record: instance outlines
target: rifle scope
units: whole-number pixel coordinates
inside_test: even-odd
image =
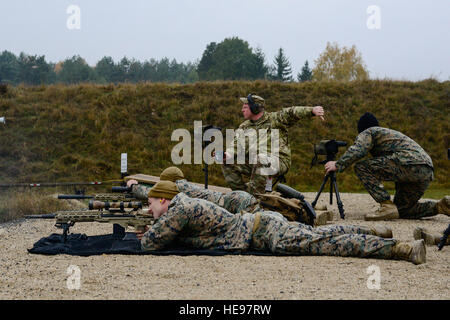
[[[108,210],[112,208],[115,209],[119,209],[123,210],[126,208],[138,209],[142,209],[142,202],[137,201],[123,202],[107,202],[91,200],[89,202],[89,210],[102,209]]]

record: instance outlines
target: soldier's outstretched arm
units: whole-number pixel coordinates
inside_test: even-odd
[[[277,112],[277,120],[283,124],[290,126],[294,124],[301,119],[304,118],[316,116],[320,116],[323,120],[324,113],[324,109],[320,106],[313,107],[307,106],[294,106],[292,107],[284,108]]]
[[[350,147],[347,150],[342,156],[335,164],[338,172],[342,172],[353,163],[359,159],[363,158],[373,148],[374,144],[373,138],[368,129],[358,135],[354,144]]]
[[[147,185],[141,184],[133,184],[132,187],[131,192],[136,199],[143,200],[147,200],[148,198],[148,194],[151,188],[152,187]]]

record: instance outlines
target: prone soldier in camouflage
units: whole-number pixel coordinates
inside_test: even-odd
[[[335,171],[342,172],[354,162],[366,156],[369,151],[373,158],[356,162],[354,169],[356,174],[366,189],[376,202],[380,203],[380,207],[376,213],[367,214],[364,220],[386,220],[399,218],[412,219],[417,219],[441,214],[450,215],[450,197],[446,196],[438,202],[432,201],[418,202],[433,179],[433,164],[430,157],[419,144],[407,136],[397,131],[379,126],[378,121],[372,113],[365,113],[358,122],[358,135],[354,144],[342,156],[338,161],[330,161],[325,164],[326,172]],[[381,181],[395,181],[396,192],[393,203],[390,199],[390,195],[381,184]]]
[[[191,198],[195,198],[204,199],[214,203],[224,208],[231,213],[239,213],[243,211],[252,212],[258,205],[257,199],[253,196],[243,191],[235,191],[224,193],[202,188],[186,180],[182,171],[176,167],[169,167],[162,171],[160,175],[160,181],[166,180],[174,182],[180,191],[184,193]],[[146,200],[149,192],[152,187],[144,184],[140,184],[135,180],[128,180],[127,186],[132,186],[132,193],[137,199]]]
[[[145,233],[136,233],[141,242],[142,250],[159,250],[167,248],[174,244],[197,249],[221,250],[242,252],[250,250],[268,252],[279,255],[293,254],[304,255],[320,255],[360,257],[407,260],[417,264],[426,263],[426,252],[424,240],[418,240],[411,243],[400,242],[392,238],[392,232],[388,228],[380,226],[373,228],[354,226],[331,226],[314,228],[300,223],[291,223],[267,211],[261,211],[254,214],[246,213],[239,215],[233,214],[211,202],[201,199],[189,198],[185,193],[180,193],[177,187],[173,182],[165,181],[159,181],[150,191],[148,195],[149,208],[156,220],[154,224],[147,228]]]
[[[265,112],[265,102],[263,98],[256,95],[251,94],[244,98],[239,99],[244,103],[241,110],[246,120],[239,127],[234,138],[234,147],[226,150],[222,169],[225,179],[232,190],[244,190],[251,194],[269,192],[278,180],[287,173],[291,165],[291,152],[288,135],[288,128],[292,126],[302,119],[317,116],[323,118],[324,112],[321,106],[310,107],[296,106],[285,108],[277,112]],[[252,128],[258,135],[258,146],[264,145],[267,146],[267,154],[278,153],[278,160],[277,173],[270,176],[264,175],[256,168],[257,164],[251,164],[249,157],[249,150],[251,146],[246,141],[244,146],[241,142],[245,140],[245,132],[251,132]],[[278,145],[278,150],[272,150],[271,130],[278,129],[279,138]],[[239,154],[239,149],[245,151],[245,164],[237,163],[236,159]],[[267,130],[267,136],[261,136],[258,131],[261,130]],[[248,179],[248,183],[244,182],[244,177]],[[232,164],[229,161],[234,160]]]

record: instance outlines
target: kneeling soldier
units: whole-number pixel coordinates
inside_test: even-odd
[[[414,219],[442,214],[450,216],[450,197],[446,196],[438,202],[432,201],[418,202],[433,179],[433,164],[430,157],[419,144],[407,136],[397,131],[379,126],[378,121],[372,113],[365,113],[358,122],[358,135],[355,142],[338,161],[330,161],[325,164],[325,172],[335,171],[342,172],[353,163],[359,159],[365,157],[369,151],[373,158],[356,162],[354,169],[356,174],[374,200],[380,203],[380,207],[376,213],[366,215],[364,220],[386,220],[399,218]],[[390,201],[390,195],[381,184],[381,181],[395,181],[396,191],[394,201]]]

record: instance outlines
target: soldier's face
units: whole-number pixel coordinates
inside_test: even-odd
[[[250,108],[248,104],[243,104],[242,108],[241,110],[245,119],[247,120],[251,119],[252,115]]]
[[[161,216],[167,211],[167,207],[164,205],[166,200],[164,199],[152,198],[148,198],[149,208],[154,218],[157,219]]]

